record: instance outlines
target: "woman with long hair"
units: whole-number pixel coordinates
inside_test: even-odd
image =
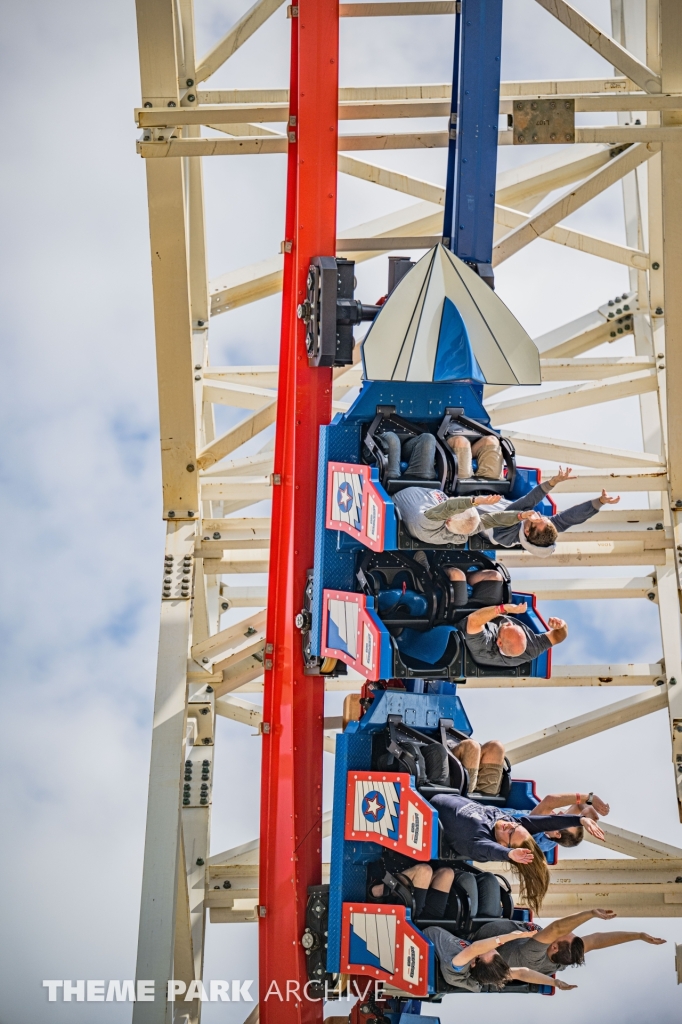
[[[512,818],[508,810],[482,804],[456,794],[437,794],[430,801],[438,812],[448,844],[459,857],[479,862],[508,861],[519,881],[521,901],[529,906],[534,913],[538,913],[550,881],[549,869],[544,855],[532,837],[536,833],[559,830],[581,826],[594,837],[603,841],[604,833],[594,820],[576,815],[530,815]]]

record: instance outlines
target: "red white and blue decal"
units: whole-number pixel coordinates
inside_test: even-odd
[[[392,504],[378,483],[376,471],[365,465],[329,462],[327,469],[327,501],[326,528],[344,531],[364,545],[374,551],[383,551],[386,531],[386,503]]]
[[[342,910],[341,968],[342,973],[362,975],[380,980],[415,996],[425,996],[429,994],[430,969],[434,956],[432,945],[408,919],[405,906],[381,906],[358,903],[343,903]]]
[[[437,856],[437,812],[413,789],[413,780],[409,773],[350,771],[347,778],[345,840],[374,842],[405,854],[415,860],[426,861]]]
[[[390,676],[392,669],[392,651],[389,634],[381,622],[368,605],[366,595],[342,591],[323,590],[323,611],[321,653],[323,657],[333,657],[343,661],[368,679],[373,681]]]

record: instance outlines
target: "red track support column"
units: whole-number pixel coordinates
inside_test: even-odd
[[[307,571],[313,563],[318,440],[319,426],[331,419],[332,370],[308,367],[304,326],[295,313],[304,298],[310,257],[335,254],[336,224],[338,105],[338,0],[299,0],[297,18],[292,18],[292,44],[286,237],[292,251],[285,252],[271,543],[265,681],[261,808],[259,944],[261,1024],[304,1024],[322,1020],[322,1004],[295,998],[307,981],[305,957],[300,941],[305,925],[306,888],[321,881],[321,805],[324,690],[322,678],[304,676],[300,633],[294,626],[294,616],[302,605]]]

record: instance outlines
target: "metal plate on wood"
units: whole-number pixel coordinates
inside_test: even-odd
[[[515,100],[513,104],[513,145],[565,144],[575,142],[575,99],[543,99]]]
[[[213,750],[212,746],[202,746],[194,745],[187,750],[184,768],[184,776],[182,802],[182,807],[201,807],[210,805],[212,790],[212,766]]]

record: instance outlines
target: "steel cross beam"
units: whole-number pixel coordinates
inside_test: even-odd
[[[288,982],[298,982],[302,990],[307,979],[304,950],[301,945],[308,886],[321,882],[323,701],[325,688],[321,677],[304,677],[301,640],[293,619],[303,600],[307,570],[312,566],[319,427],[331,419],[332,370],[308,367],[304,325],[297,317],[297,306],[304,300],[309,263],[314,255],[334,255],[336,238],[338,87],[338,0],[301,0],[292,27],[288,174],[279,389],[276,436],[265,671],[261,805],[261,840],[268,854],[260,866],[259,944],[261,1021],[265,1024],[297,1024],[322,1020],[322,1003],[267,1000],[273,983],[286,995]]]

